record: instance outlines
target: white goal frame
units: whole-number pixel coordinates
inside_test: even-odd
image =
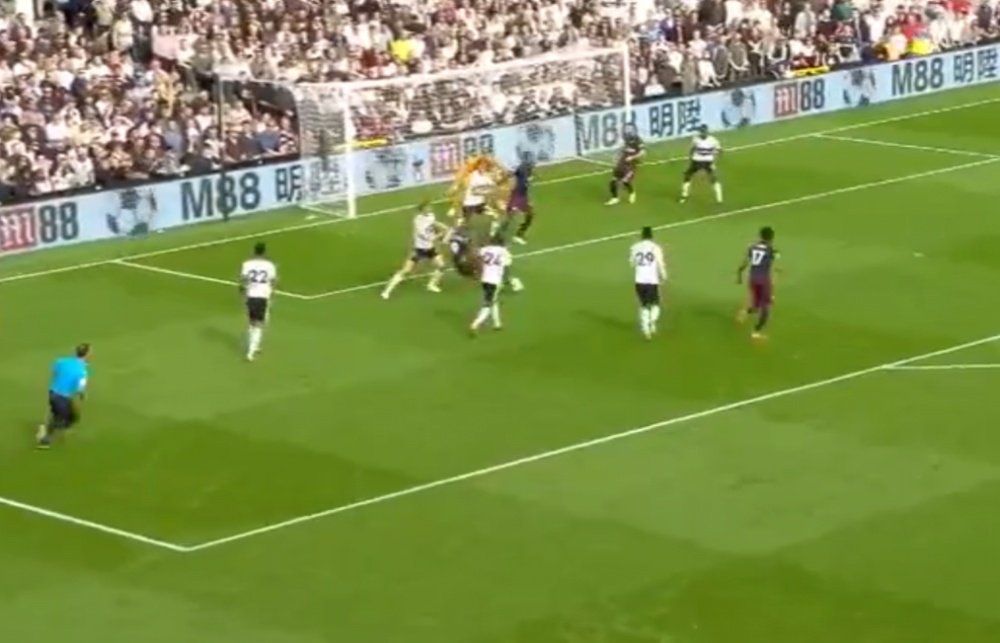
[[[429,140],[511,125],[542,121],[559,116],[571,115],[575,117],[590,110],[620,108],[626,116],[625,122],[631,122],[632,92],[631,55],[628,44],[616,47],[561,51],[499,63],[382,79],[325,83],[281,83],[295,98],[298,121],[301,158],[305,171],[303,194],[298,206],[309,211],[335,216],[356,217],[358,195],[379,193],[372,189],[359,190],[358,152],[371,149],[386,149],[418,140]],[[420,108],[415,101],[402,110],[410,109],[399,128],[392,127],[384,136],[361,140],[354,115],[391,103],[381,98],[423,94],[434,97],[435,88],[459,86],[468,94],[481,96],[481,103],[504,82],[520,95],[520,104],[524,103],[524,92],[544,94],[547,105],[539,117],[521,118],[505,113],[483,127],[439,128],[427,133],[415,134],[408,130],[414,123],[409,117],[419,110],[430,115],[431,106]],[[404,183],[398,189],[451,181],[451,177]],[[572,88],[558,110],[552,107],[555,93]],[[317,131],[335,131],[320,151]],[[575,139],[576,157],[552,159],[553,164],[585,157]],[[544,81],[536,85],[518,84],[516,80],[538,78]],[[516,159],[497,159],[510,164]]]

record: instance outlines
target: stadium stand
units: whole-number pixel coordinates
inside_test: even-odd
[[[786,3],[751,0],[400,0],[392,3],[369,0],[59,0],[45,3],[33,19],[5,8],[0,16],[0,203],[7,204],[53,194],[114,187],[296,157],[298,145],[295,105],[286,88],[298,82],[351,82],[491,64],[568,48],[606,47],[628,42],[634,71],[631,90],[635,101],[827,70],[834,67],[919,55],[971,44],[998,35],[998,0],[949,0],[895,5],[874,0],[801,0]],[[373,96],[372,112],[355,115],[360,138],[392,140],[564,113],[570,92],[553,91],[527,108],[501,99],[507,88],[498,83],[496,101],[451,85],[422,96]]]

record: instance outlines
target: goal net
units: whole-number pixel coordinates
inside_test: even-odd
[[[565,51],[505,62],[482,64],[432,73],[404,75],[382,80],[339,82],[317,84],[299,83],[289,88],[294,98],[302,161],[306,171],[301,206],[335,216],[356,216],[358,195],[451,179],[470,155],[489,155],[508,167],[516,163],[520,154],[532,154],[536,163],[556,161],[556,141],[548,139],[575,129],[543,128],[525,130],[529,145],[510,145],[508,150],[462,149],[445,145],[424,146],[442,158],[421,158],[408,143],[496,127],[528,124],[562,116],[577,116],[592,110],[622,107],[625,114],[630,106],[628,50],[624,47]],[[563,142],[562,148],[584,153],[575,140]]]

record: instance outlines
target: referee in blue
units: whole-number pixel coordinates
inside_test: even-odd
[[[49,407],[49,418],[46,424],[39,426],[37,437],[38,448],[49,448],[57,432],[71,428],[79,419],[77,403],[84,398],[88,375],[87,359],[90,352],[90,344],[84,343],[77,346],[73,356],[60,357],[53,363],[48,393]]]

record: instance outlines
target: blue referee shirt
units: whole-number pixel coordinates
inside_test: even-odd
[[[85,360],[78,357],[63,357],[56,360],[53,365],[49,389],[51,393],[67,398],[73,398],[84,391],[88,374],[88,368]]]

